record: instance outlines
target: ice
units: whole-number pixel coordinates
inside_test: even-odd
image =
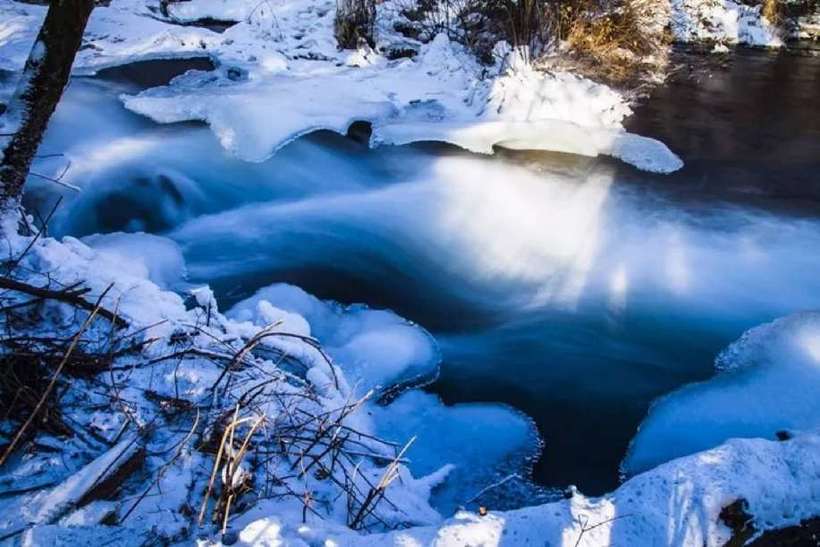
[[[820,511],[820,437],[804,436],[785,443],[756,439],[734,440],[709,451],[676,460],[629,480],[611,494],[594,499],[575,492],[570,499],[506,512],[492,509],[484,517],[472,511],[464,511],[438,525],[411,528],[376,534],[359,535],[332,525],[289,526],[279,510],[242,520],[241,545],[278,544],[289,541],[357,547],[370,545],[464,547],[471,545],[549,545],[569,547],[598,547],[602,545],[667,545],[671,547],[687,547],[692,545],[723,546],[733,534],[719,519],[720,510],[739,499],[745,499],[757,531],[794,525]]]
[[[537,455],[539,443],[532,421],[519,412],[502,405],[492,404],[460,404],[446,407],[435,395],[418,391],[412,391],[404,394],[387,406],[373,408],[372,413],[376,429],[381,437],[402,444],[416,437],[407,454],[410,460],[409,467],[415,476],[428,475],[446,466],[452,467],[442,485],[434,490],[433,505],[444,515],[451,515],[458,508],[469,503],[493,501],[495,506],[501,505],[501,500],[490,490],[488,496],[477,496],[483,489],[513,474],[519,474],[518,486],[525,481],[529,461]]]
[[[709,449],[735,437],[757,437],[773,439],[778,431],[818,431],[820,423],[820,314],[807,312],[785,317],[750,330],[720,354],[716,361],[718,373],[714,379],[685,387],[659,401],[653,406],[635,438],[623,465],[624,471],[631,475],[644,471],[663,462],[699,451]]]
[[[400,145],[423,141],[439,141],[456,145],[475,153],[492,154],[495,146],[515,150],[535,150],[559,152],[594,157],[601,155],[612,156],[643,170],[661,173],[670,173],[682,168],[683,162],[662,143],[656,140],[618,130],[599,127],[584,127],[571,122],[545,119],[534,121],[512,122],[501,121],[448,123],[388,123],[378,126],[374,132],[372,141],[374,145],[385,144]]]
[[[183,83],[178,80],[172,93],[167,89],[150,90],[133,97],[124,97],[124,104],[132,111],[143,114],[160,123],[170,123],[192,120],[206,121],[225,149],[243,160],[257,162],[263,161],[287,144],[303,135],[323,129],[344,133],[354,121],[381,117],[391,113],[391,105],[376,95],[356,88],[348,90],[344,83],[351,75],[338,75],[333,78],[296,79],[287,74],[279,77],[271,76],[263,82],[218,86],[202,86],[195,82],[190,90],[183,88]],[[328,88],[339,90],[332,101],[320,100]],[[202,75],[203,78],[212,79],[211,75]]]
[[[465,54],[441,37],[423,48],[418,60],[387,64],[379,61],[365,68],[346,68],[310,75],[283,69],[246,82],[235,83],[206,74],[194,74],[178,79],[170,86],[122,98],[126,107],[163,124],[195,119],[206,121],[228,151],[248,161],[261,161],[301,135],[321,129],[344,133],[355,120],[371,121],[374,129],[372,144],[404,144],[421,141],[443,141],[480,153],[492,153],[494,146],[525,150],[547,150],[592,156],[609,155],[646,170],[667,173],[681,168],[682,161],[660,142],[624,132],[619,122],[629,111],[620,96],[605,87],[567,74],[543,75],[523,66],[498,78],[488,89],[481,89],[483,83],[471,80],[470,63],[458,62]],[[326,89],[335,89],[333,102],[323,100]]]
[[[146,233],[118,233],[97,234],[83,238],[83,242],[102,254],[127,264],[134,269],[135,275],[143,276],[150,280],[162,289],[169,289],[178,288],[184,280],[186,276],[185,262],[179,245],[170,239]]]
[[[279,322],[282,330],[304,336],[313,336],[321,342],[324,349],[344,371],[349,383],[357,386],[364,392],[371,388],[387,388],[397,383],[418,379],[430,379],[435,376],[440,358],[437,347],[432,337],[420,327],[406,321],[390,311],[370,309],[361,305],[345,306],[332,302],[324,302],[291,285],[277,284],[261,289],[251,297],[238,303],[225,314],[234,321],[249,321],[259,326],[265,326]]]
[[[143,4],[132,0],[114,0],[110,6],[94,9],[86,39],[95,46],[82,49],[75,63],[75,73],[93,73],[102,68],[146,59],[177,58],[208,55],[218,62],[217,72],[182,75],[168,86],[122,96],[127,108],[163,124],[193,120],[207,122],[223,147],[241,159],[260,162],[302,135],[324,129],[344,133],[354,121],[369,121],[376,129],[393,125],[399,128],[412,125],[412,141],[442,139],[473,150],[491,151],[494,145],[617,157],[638,167],[667,173],[680,167],[680,160],[660,143],[625,134],[621,122],[630,111],[625,97],[610,88],[559,70],[551,73],[535,70],[521,53],[502,46],[496,47],[497,64],[489,69],[478,64],[471,54],[442,34],[420,48],[417,57],[392,61],[367,48],[356,51],[338,51],[333,33],[334,2],[327,0],[302,0],[278,4],[243,2],[188,2],[172,5],[171,16],[181,23],[209,16],[240,21],[221,35],[206,29],[163,22]],[[1,0],[0,13],[13,15],[4,36],[0,31],[0,67],[13,70],[21,66],[34,35],[25,29],[34,28],[44,12],[41,6],[20,7],[8,0]],[[387,128],[383,130],[381,142],[390,142]],[[465,139],[456,139],[453,133],[466,133]],[[553,133],[567,131],[566,139]]]

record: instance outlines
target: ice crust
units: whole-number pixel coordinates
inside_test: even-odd
[[[654,405],[633,441],[623,465],[624,471],[631,475],[644,471],[666,461],[720,445],[729,439],[738,437],[773,439],[780,430],[792,434],[796,431],[817,432],[820,426],[820,314],[807,312],[786,317],[750,330],[720,354],[716,361],[718,372],[715,378],[705,382],[688,386],[660,400]]]
[[[106,67],[148,59],[210,56],[220,67],[213,73],[188,74],[163,87],[123,96],[125,107],[163,124],[194,120],[207,122],[223,147],[236,156],[249,161],[262,161],[303,134],[323,129],[344,133],[354,121],[370,121],[379,137],[372,144],[443,140],[473,151],[491,152],[494,146],[616,157],[639,168],[667,174],[680,168],[683,162],[662,143],[624,132],[622,119],[630,113],[625,97],[609,88],[562,71],[546,72],[535,70],[521,53],[501,44],[496,49],[496,64],[488,70],[477,63],[471,54],[442,34],[420,48],[417,58],[391,60],[370,49],[338,51],[333,34],[334,1],[326,0],[295,0],[287,3],[221,2],[185,2],[172,9],[172,22],[188,22],[207,17],[239,21],[222,34],[203,28],[164,22],[137,0],[113,0],[110,6],[94,9],[86,39],[92,46],[81,51],[75,64],[77,74],[92,73]],[[0,35],[0,68],[15,70],[23,64],[44,9],[3,0],[0,11],[9,17]]]

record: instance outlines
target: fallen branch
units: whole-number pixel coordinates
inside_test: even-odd
[[[84,294],[87,290],[79,291],[66,289],[62,290],[54,290],[42,287],[33,286],[7,277],[0,277],[0,289],[4,289],[16,291],[43,299],[48,299],[60,301],[99,315],[107,319],[120,328],[128,328],[128,322],[116,314],[102,307],[98,304],[92,304],[79,295]],[[107,293],[111,286],[106,290],[103,296]]]

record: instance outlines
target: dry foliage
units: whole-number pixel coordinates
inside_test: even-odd
[[[526,47],[533,59],[563,49],[580,72],[608,83],[625,84],[640,78],[663,62],[668,39],[658,23],[664,20],[662,11],[668,7],[658,0],[419,0],[403,11],[409,23],[405,25],[422,39],[430,39],[440,31],[471,49],[484,62],[492,63],[492,48],[501,39],[517,47]]]
[[[103,302],[111,287],[94,296],[80,283],[62,287],[50,274],[28,269],[31,262],[25,259],[47,224],[50,214],[39,231],[25,227],[33,241],[18,255],[0,264],[0,439],[0,468],[18,464],[21,452],[31,458],[54,449],[42,444],[43,438],[94,439],[87,447],[114,449],[128,429],[137,446],[110,474],[88,482],[92,486],[70,505],[71,510],[97,499],[122,499],[122,511],[107,518],[110,525],[123,522],[140,509],[145,499],[161,494],[163,478],[179,472],[180,459],[196,454],[207,461],[209,468],[192,471],[180,515],[190,522],[186,534],[200,525],[215,525],[225,534],[233,517],[265,499],[294,499],[303,507],[303,517],[326,518],[336,499],[344,500],[348,524],[352,529],[391,528],[384,516],[403,512],[388,496],[388,488],[399,476],[406,448],[355,429],[353,416],[374,396],[374,392],[329,406],[305,377],[310,366],[328,366],[330,386],[338,390],[341,382],[328,356],[313,338],[277,331],[277,323],[246,339],[223,340],[204,309],[195,324],[182,323],[169,334],[150,338],[144,333],[163,322],[136,329]],[[212,384],[196,397],[174,390],[157,391],[140,380],[139,372],[171,374],[176,387],[178,370],[186,364],[214,372]],[[86,424],[89,414],[100,409],[126,417],[114,439],[103,437]],[[267,342],[276,337],[297,340],[314,350],[323,361],[309,366]],[[67,394],[94,393],[94,402]],[[185,539],[154,537],[156,541]],[[24,527],[7,536],[22,534]]]
[[[560,14],[562,38],[578,68],[582,73],[609,84],[620,86],[634,86],[666,63],[666,50],[670,40],[667,34],[657,27],[658,11],[662,9],[657,0],[617,0],[604,8],[594,2],[586,2],[565,8],[565,13]]]
[[[337,0],[337,8],[334,26],[335,35],[340,48],[355,49],[364,44],[375,46],[374,34],[376,15],[376,0]]]

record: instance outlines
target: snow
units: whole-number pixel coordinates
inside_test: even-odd
[[[304,526],[296,529],[278,524],[276,516],[249,522],[240,535],[240,545],[299,545],[303,543],[347,546],[368,545],[421,546],[533,545],[597,547],[603,545],[723,546],[732,532],[717,519],[722,508],[741,498],[748,501],[755,528],[759,531],[796,524],[820,511],[820,438],[810,435],[780,443],[764,440],[734,440],[712,450],[676,460],[633,478],[612,493],[599,498],[589,498],[577,493],[567,500],[507,512],[491,510],[486,516],[464,511],[436,526],[413,528],[375,535],[358,535],[339,529]]]
[[[168,4],[167,8],[169,14],[173,20],[181,22],[194,22],[209,19],[238,22],[245,20],[254,15],[254,12],[264,12],[271,9],[269,3],[256,0],[200,0],[196,2],[176,2]]]
[[[469,502],[486,488],[524,469],[538,442],[528,419],[496,404],[446,406],[433,395],[409,390],[384,407],[369,399],[344,424],[401,443],[418,435],[388,492],[393,503],[379,508],[378,518],[388,526],[406,529],[379,534],[357,534],[344,527],[346,506],[329,483],[309,474],[287,483],[313,496],[321,515],[305,517],[298,496],[260,499],[231,523],[241,543],[260,545],[349,545],[604,544],[723,545],[730,533],[716,518],[722,507],[741,497],[747,500],[758,530],[789,525],[820,512],[820,439],[816,438],[820,316],[805,313],[754,329],[720,356],[721,373],[715,380],[685,389],[657,404],[636,438],[624,469],[640,473],[601,499],[575,494],[571,499],[513,511],[497,511],[504,499],[492,491],[476,498],[494,504],[486,517],[464,511],[443,522],[440,515]],[[44,451],[21,455],[2,481],[41,481],[54,487],[3,499],[0,535],[21,528],[23,545],[126,543],[185,537],[190,522],[181,509],[199,501],[212,457],[184,446],[188,424],[167,422],[146,395],[146,386],[162,396],[229,411],[246,385],[268,377],[284,405],[265,402],[258,410],[274,421],[299,404],[330,416],[354,397],[435,376],[440,356],[429,333],[389,311],[324,302],[293,286],[268,286],[221,315],[210,287],[195,288],[190,303],[168,289],[181,289],[186,273],[179,246],[158,236],[119,233],[85,238],[41,239],[21,264],[32,282],[86,283],[94,296],[115,283],[103,304],[119,312],[144,339],[182,337],[205,356],[239,352],[245,341],[271,328],[276,332],[259,346],[278,358],[252,356],[252,365],[234,370],[235,383],[216,389],[225,367],[205,357],[147,367],[126,359],[129,372],[75,382],[64,407],[81,430],[94,430],[103,440],[68,439],[61,447],[69,461]],[[449,142],[478,153],[492,153],[494,146],[616,157],[639,168],[666,174],[683,164],[662,142],[623,131],[623,121],[630,112],[624,95],[569,73],[535,71],[519,54],[501,46],[494,68],[479,67],[468,53],[442,35],[422,46],[416,58],[391,61],[373,50],[338,51],[332,35],[334,0],[274,2],[203,0],[173,4],[170,16],[179,23],[211,18],[238,21],[224,33],[165,22],[141,0],[114,0],[95,10],[74,70],[79,75],[142,59],[210,56],[219,66],[213,73],[191,72],[163,87],[121,97],[127,108],[162,123],[204,120],[225,149],[243,160],[260,162],[303,134],[326,128],[343,134],[354,120],[373,124],[372,145],[394,145],[429,140]],[[673,31],[679,40],[710,39],[718,42],[777,45],[778,37],[756,9],[725,1],[673,0]],[[145,485],[127,484],[118,504],[98,503],[75,509],[77,498],[110,463],[135,449],[131,438],[106,446],[127,418],[151,430]],[[20,70],[29,52],[45,7],[0,0],[0,69]],[[376,442],[361,441],[372,456],[357,460],[357,487],[379,480],[392,453]],[[529,265],[503,243],[488,251],[497,269],[526,278]],[[111,508],[137,507],[129,520],[115,529],[92,525]],[[560,235],[537,241],[532,252],[569,253],[575,248]],[[118,409],[98,392],[116,377],[122,383]],[[50,303],[54,324],[71,323],[73,309]],[[148,346],[145,357],[159,357],[175,346],[161,342]],[[787,442],[769,441],[774,431],[786,428],[797,434]],[[281,477],[293,471],[289,461],[275,461],[272,470]],[[18,253],[30,240],[13,235],[6,244]],[[138,507],[131,503],[147,485],[150,494]],[[393,194],[376,192],[365,196],[372,204]],[[167,447],[179,448],[179,461],[166,459]],[[202,543],[215,542],[215,533],[205,528]],[[114,142],[131,150],[141,143]],[[61,442],[45,435],[44,446]]]
[[[80,500],[95,484],[99,484],[107,478],[126,460],[132,456],[140,447],[135,437],[128,437],[123,440],[78,471],[50,491],[34,498],[28,507],[24,508],[25,513],[31,513],[31,522],[38,524],[44,523],[48,524],[57,520],[77,504]]]
[[[497,121],[474,123],[399,123],[378,127],[373,134],[373,143],[399,145],[423,141],[439,141],[456,145],[475,153],[492,154],[494,146],[515,150],[537,150],[559,152],[593,157],[604,155],[615,157],[642,170],[660,173],[670,173],[682,168],[683,162],[662,143],[657,140],[613,129],[584,127],[573,123],[557,120],[540,120],[536,121],[514,122]]]
[[[90,289],[89,299],[113,282],[113,288],[103,304],[129,321],[135,339],[154,340],[136,362],[123,357],[124,372],[106,373],[89,382],[75,378],[61,409],[79,429],[97,432],[93,445],[81,437],[65,441],[60,448],[62,459],[47,451],[21,455],[1,480],[18,487],[23,476],[37,484],[59,483],[53,489],[3,498],[0,535],[22,530],[24,542],[37,542],[60,531],[49,525],[76,507],[76,501],[99,475],[109,472],[111,461],[124,458],[135,445],[132,438],[107,448],[105,440],[115,437],[127,419],[146,426],[142,440],[149,455],[143,472],[148,483],[125,483],[126,494],[117,507],[121,518],[145,488],[163,493],[148,495],[137,507],[124,526],[133,526],[133,541],[150,533],[169,538],[178,536],[191,522],[181,512],[183,507],[197,502],[212,458],[185,447],[184,440],[191,423],[166,422],[160,427],[149,425],[165,419],[145,390],[180,401],[231,405],[250,383],[258,383],[261,374],[278,397],[256,408],[271,420],[287,419],[275,402],[313,412],[335,413],[366,390],[355,383],[357,370],[373,383],[417,366],[427,372],[439,362],[434,343],[426,333],[389,312],[367,309],[362,306],[347,309],[321,302],[290,286],[273,287],[264,294],[282,297],[279,306],[299,308],[315,325],[293,319],[278,326],[327,336],[335,362],[327,362],[311,342],[274,336],[265,340],[263,346],[278,358],[254,357],[252,367],[235,371],[229,384],[216,391],[223,367],[206,356],[240,349],[244,341],[262,331],[248,321],[238,322],[219,314],[209,288],[199,289],[189,310],[179,295],[162,290],[147,277],[165,272],[178,256],[178,249],[168,241],[154,236],[117,234],[88,239],[95,249],[74,238],[37,240],[19,266],[33,284],[42,285],[46,277],[64,286],[82,279]],[[441,518],[428,502],[431,488],[443,479],[446,469],[418,479],[400,465],[400,480],[389,487],[388,497],[401,502],[402,512],[387,506],[376,513],[383,523],[432,524]],[[393,453],[364,436],[356,448],[379,459],[361,458],[356,464],[360,490],[366,488],[365,481],[378,481]],[[309,476],[309,484],[317,500],[320,517],[344,522],[347,508],[329,482]],[[158,358],[180,346],[167,337],[184,335],[205,357],[161,362],[143,369],[146,359]],[[91,537],[101,532],[86,526],[96,510],[89,505],[66,517],[65,526],[75,526],[64,538],[86,528]],[[376,402],[363,399],[363,410],[344,419],[347,425],[367,435],[376,433],[367,411]],[[54,320],[54,330],[72,324],[73,309],[52,302],[44,315]],[[264,325],[279,312],[259,299],[247,307],[263,317]],[[29,237],[14,236],[7,241],[12,257],[28,245]],[[139,267],[119,254],[140,244],[143,260]],[[104,395],[107,386],[116,380],[118,405]],[[105,340],[111,335],[107,323],[91,330]],[[281,477],[291,465],[286,461],[273,461]],[[284,506],[301,508],[301,503],[288,497]],[[169,460],[169,447],[180,450],[178,459]],[[304,397],[298,386],[305,386],[313,395]],[[297,487],[308,487],[302,479]],[[47,434],[41,442],[50,444]]]
[[[162,289],[168,289],[179,288],[185,279],[186,273],[185,262],[179,245],[168,238],[140,232],[136,233],[115,232],[117,233],[97,234],[82,238],[82,242],[104,255],[113,259],[127,263],[137,276],[145,277]]]
[[[75,73],[88,74],[106,67],[148,59],[210,55],[220,65],[216,73],[190,73],[165,86],[122,97],[127,108],[163,124],[192,120],[207,122],[223,147],[243,160],[261,162],[298,137],[322,129],[345,133],[353,121],[368,120],[381,135],[373,144],[392,142],[390,135],[403,134],[401,141],[444,140],[474,151],[491,152],[493,145],[594,155],[611,155],[641,168],[667,173],[680,168],[681,161],[661,143],[624,133],[622,121],[630,112],[625,97],[609,88],[562,71],[551,73],[533,69],[522,54],[507,47],[497,46],[497,63],[489,71],[474,60],[471,54],[441,35],[421,47],[416,58],[391,61],[371,49],[338,51],[333,33],[334,2],[330,0],[301,0],[284,3],[223,2],[185,2],[171,5],[171,17],[184,23],[207,17],[239,21],[221,35],[207,29],[164,22],[143,3],[132,0],[113,0],[110,6],[94,9],[85,40],[92,46],[81,50],[75,63]],[[0,31],[0,68],[17,69],[23,64],[32,33],[44,9],[37,6],[20,7],[9,0],[0,0],[0,13],[14,14],[4,33]],[[554,131],[567,131],[568,138],[555,137]]]
[[[729,44],[744,44],[754,46],[779,47],[783,45],[778,29],[767,20],[761,13],[762,4],[752,6],[733,0],[671,0],[672,13],[670,19],[672,33],[676,40],[682,42],[715,42],[722,45]],[[721,48],[715,52],[723,52]]]
[[[630,475],[641,472],[663,462],[716,446],[734,437],[756,437],[773,439],[778,431],[803,431],[814,432],[820,429],[820,314],[807,312],[786,317],[750,330],[717,357],[718,375],[706,382],[685,387],[661,400],[654,405],[635,438],[623,465],[624,471]]]
[[[329,68],[290,66],[282,57],[274,70],[258,70],[245,81],[234,82],[222,74],[192,74],[176,79],[170,86],[123,97],[126,107],[163,124],[196,119],[206,121],[227,150],[248,161],[262,161],[299,136],[323,128],[344,134],[354,121],[367,120],[373,124],[372,145],[433,141],[448,142],[474,152],[492,153],[494,145],[516,149],[547,150],[592,156],[609,155],[641,168],[666,174],[681,168],[683,163],[663,143],[624,132],[620,122],[630,112],[623,97],[606,87],[566,73],[546,74],[534,70],[512,51],[505,70],[490,82],[475,78],[478,69],[468,54],[441,34],[429,44],[423,45],[417,59],[388,62],[370,53],[364,66]],[[333,101],[326,101],[327,89],[334,89]]]
[[[406,321],[390,311],[370,309],[364,306],[345,306],[332,302],[323,302],[296,287],[285,284],[276,284],[259,290],[255,295],[237,304],[225,314],[234,321],[249,321],[261,327],[279,322],[282,330],[303,336],[312,336],[319,340],[327,353],[342,365],[346,377],[364,392],[414,380],[430,380],[437,375],[440,356],[433,338],[419,326]]]

